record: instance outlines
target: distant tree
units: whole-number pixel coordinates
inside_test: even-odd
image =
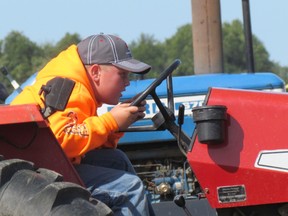
[[[163,45],[152,36],[151,35],[141,34],[139,39],[136,41],[132,41],[130,45],[129,46],[133,55],[136,59],[140,59],[144,62],[151,65],[152,67],[151,72],[149,72],[146,76],[145,74],[145,78],[157,77],[157,74],[163,70],[163,66],[162,65],[165,60],[165,53],[163,49]]]
[[[0,41],[0,67],[5,66],[14,79],[20,83],[21,83],[34,73],[40,70],[50,59],[54,57],[60,52],[65,49],[72,44],[77,44],[81,40],[79,34],[72,34],[66,33],[64,37],[58,42],[54,45],[49,43],[39,46],[35,43],[31,41],[25,36],[22,33],[15,31],[10,32],[5,39]],[[12,91],[12,88],[7,79],[1,74],[0,78],[0,82],[4,83],[7,87],[9,91]]]
[[[39,59],[43,58],[43,50],[21,33],[16,31],[12,31],[4,40],[1,45],[2,54],[0,57],[0,67],[5,66],[13,77],[19,82],[21,83],[25,80],[34,72],[41,62]],[[2,73],[1,75],[2,81],[3,79]],[[6,79],[3,83],[7,83]]]
[[[181,64],[178,69],[174,72],[173,71],[173,75],[177,76],[184,75],[190,75],[194,74],[193,52],[192,37],[192,29],[191,24],[186,24],[179,28],[178,28],[176,33],[172,37],[165,40],[164,45],[164,51],[166,55],[165,64],[167,66],[171,64],[175,59],[180,59],[182,63]]]
[[[151,72],[141,78],[155,78],[168,66],[176,59],[180,59],[182,63],[179,67],[173,74],[174,76],[183,75],[190,75],[194,73],[193,47],[192,40],[192,24],[187,24],[178,28],[175,34],[161,42],[155,39],[153,35],[141,34],[138,40],[132,41],[129,45],[134,57],[148,63],[152,66]],[[39,45],[31,41],[21,33],[16,31],[12,31],[2,40],[0,40],[0,67],[6,66],[14,78],[20,83],[27,79],[30,75],[39,70],[49,61],[63,50],[72,44],[77,44],[81,39],[78,33],[71,34],[67,32],[62,39],[55,44],[47,43]],[[230,23],[223,23],[222,27],[223,37],[224,63],[224,68],[226,73],[237,73],[247,71],[245,51],[245,42],[243,25],[239,20],[235,20]],[[288,67],[283,67],[269,59],[269,54],[261,41],[253,34],[253,43],[255,66],[255,71],[270,71],[275,73],[282,77],[285,81],[288,81]],[[0,82],[11,90],[11,86],[7,81],[7,79],[0,74]]]
[[[245,40],[243,32],[242,24],[238,21],[233,21],[232,24],[226,23],[224,23],[222,28],[223,40],[224,62],[225,73],[226,72],[230,73],[235,72],[240,72],[245,70],[246,68],[245,51]]]
[[[229,73],[233,73],[246,72],[247,70],[247,63],[246,65],[247,60],[245,54],[245,41],[243,25],[239,20],[235,20],[230,23],[224,23],[222,28],[223,36],[224,63],[225,72]],[[269,55],[262,42],[253,34],[253,47],[254,55],[255,71],[271,71],[273,67],[273,63],[269,59]]]
[[[0,60],[3,54],[3,50],[2,47],[3,49],[2,43],[3,45],[3,40],[0,40]]]
[[[71,45],[74,44],[78,44],[81,40],[79,34],[75,33],[74,34],[66,33],[62,39],[61,38],[59,42],[57,42],[55,46],[53,46],[50,44],[45,44],[44,47],[45,48],[47,49],[46,55],[50,57],[48,58],[52,58],[59,54],[62,51],[66,49]]]
[[[255,70],[261,72],[272,72],[274,67],[275,66],[273,61],[270,60],[270,56],[268,52],[261,41],[254,35],[253,36],[253,46],[254,56]],[[276,71],[273,72],[277,73]]]
[[[63,38],[58,41],[55,45],[50,43],[45,43],[41,45],[41,49],[42,49],[44,53],[44,57],[45,58],[41,59],[41,66],[39,69],[45,66],[51,59],[55,57],[62,51],[66,49],[71,45],[74,44],[78,44],[81,40],[79,34],[75,33],[74,34],[66,33]]]
[[[155,78],[163,71],[176,59],[181,59],[182,63],[179,68],[172,74],[176,76],[182,75],[193,74],[193,55],[192,38],[191,25],[187,24],[179,28],[174,36],[171,37],[162,42],[155,40],[153,36],[149,35],[141,34],[140,39],[136,41],[134,41],[129,45],[134,56],[134,57],[142,60],[152,65],[152,70],[144,78]]]
[[[173,75],[189,75],[194,74],[193,43],[192,45],[192,24],[186,24],[177,29],[177,32],[171,37],[162,42],[155,40],[153,36],[142,34],[139,40],[131,44],[133,54],[136,57],[144,60],[152,65],[154,69],[147,75],[144,77],[156,77],[158,73],[164,70],[174,59],[179,58],[182,62],[178,70],[173,73]],[[233,73],[246,72],[247,68],[245,50],[245,41],[243,25],[239,20],[235,20],[230,23],[224,23],[222,28],[223,32],[224,67],[226,73]],[[254,62],[256,71],[270,71],[275,73],[279,73],[280,69],[275,64],[275,63],[269,60],[269,54],[260,40],[254,35],[253,36]]]
[[[279,63],[274,62],[273,65],[273,67],[271,71],[279,75],[285,82],[286,83],[288,83],[288,66],[283,66],[285,67],[280,66]],[[288,91],[288,88],[287,89]]]

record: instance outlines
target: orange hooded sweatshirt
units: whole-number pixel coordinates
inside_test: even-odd
[[[76,45],[72,45],[66,50],[62,52],[55,58],[50,61],[38,74],[36,78],[36,82],[31,86],[27,86],[10,104],[38,104],[42,107],[44,107],[43,103],[38,93],[42,85],[44,85],[50,80],[55,77],[63,77],[68,78],[76,82],[66,108],[63,112],[59,111],[53,114],[48,118],[52,131],[69,159],[74,163],[79,163],[84,155],[89,151],[96,148],[116,148],[118,141],[123,135],[123,133],[117,133],[118,126],[110,111],[100,116],[97,115],[97,108],[102,105],[95,100],[92,88],[88,79],[85,68],[82,63],[78,54]]]

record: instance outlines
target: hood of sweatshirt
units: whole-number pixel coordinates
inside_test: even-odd
[[[69,48],[61,52],[58,56],[54,58],[40,71],[39,72],[35,80],[41,82],[42,79],[47,80],[51,79],[58,76],[68,78],[80,83],[86,87],[95,101],[93,90],[89,80],[87,74],[86,70],[83,64],[77,51],[77,46],[72,44]]]

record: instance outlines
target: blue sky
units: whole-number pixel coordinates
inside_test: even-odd
[[[61,39],[67,32],[72,33],[79,33],[82,38],[100,32],[117,34],[129,43],[133,40],[137,40],[141,33],[153,35],[155,39],[162,41],[176,33],[177,29],[183,25],[192,22],[191,7],[191,0],[101,0],[29,0],[25,1],[17,0],[1,0],[0,5],[1,10],[0,17],[0,39],[4,39],[13,29],[21,32],[31,40],[39,44],[47,42],[54,43]],[[260,39],[268,51],[272,60],[279,63],[283,66],[288,66],[288,57],[287,52],[288,48],[287,37],[288,28],[287,27],[288,15],[287,11],[288,5],[288,0],[267,1],[259,0],[251,0],[250,4],[252,28],[253,33]],[[242,0],[221,0],[222,22],[230,22],[235,19],[240,19],[242,22]]]

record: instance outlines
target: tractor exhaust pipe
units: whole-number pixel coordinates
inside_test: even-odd
[[[243,18],[244,27],[245,39],[246,51],[247,69],[249,73],[254,73],[255,71],[254,60],[253,43],[253,39],[251,27],[250,11],[249,0],[242,0]]]

